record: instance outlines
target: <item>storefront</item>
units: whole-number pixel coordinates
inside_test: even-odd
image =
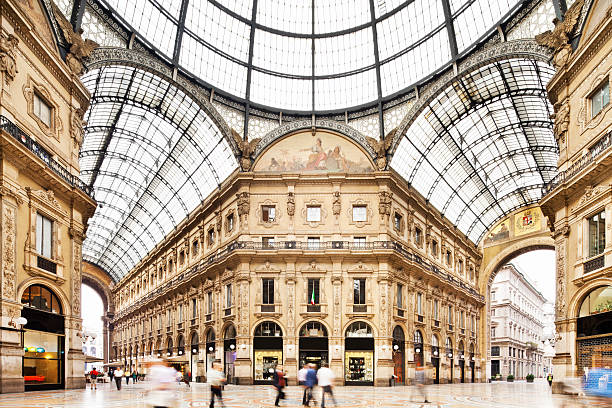
[[[454,357],[452,341],[450,337],[447,337],[445,345],[446,350],[445,351],[449,362],[449,366],[450,374],[448,378],[449,378],[449,382],[453,383],[452,382],[454,378]]]
[[[279,325],[274,322],[266,321],[259,324],[255,329],[253,342],[254,346],[254,384],[267,384],[271,383],[275,367],[280,364],[283,364],[283,334]]]
[[[463,341],[459,341],[458,352],[459,363],[460,373],[460,382],[463,383],[465,382],[465,358],[464,345]]]
[[[198,366],[197,364],[199,352],[199,338],[197,332],[194,332],[191,337],[190,342],[190,352],[189,363],[192,381],[200,382],[200,374],[198,370]]]
[[[234,375],[234,365],[236,358],[236,331],[234,325],[230,325],[225,329],[224,336],[224,370],[228,383],[233,383]]]
[[[470,344],[469,353],[469,361],[470,369],[471,383],[475,383],[475,362],[474,343]]]
[[[440,384],[440,359],[439,340],[435,333],[432,337],[431,355],[432,373],[432,379],[434,384]]]
[[[215,341],[216,337],[215,334],[214,329],[210,328],[206,333],[206,341],[205,345],[206,349],[206,374],[210,371],[215,360],[216,350],[216,346]]]
[[[397,384],[405,384],[405,337],[403,329],[399,326],[396,326],[393,331],[393,339],[392,343],[393,352],[394,372],[395,380]]]
[[[51,290],[41,285],[32,285],[24,291],[21,302],[24,306],[20,315],[28,320],[24,327],[23,339],[24,355],[22,362],[22,374],[24,378],[26,391],[35,390],[60,389],[65,388],[64,373],[65,344],[64,329],[64,318],[59,300]]]
[[[373,385],[374,381],[374,339],[372,329],[369,325],[360,321],[350,324],[345,333],[345,385]]]
[[[414,352],[414,357],[415,367],[424,367],[424,357],[423,342],[423,338],[422,334],[420,330],[415,330],[413,338]]]
[[[329,363],[328,338],[328,332],[324,325],[315,321],[304,324],[299,332],[299,367],[301,367],[305,364],[310,363],[315,364],[317,368],[321,367],[323,363]]]
[[[612,286],[602,286],[591,291],[584,299],[579,310],[577,322],[576,358],[578,371],[577,375],[582,375],[588,372],[589,369],[599,367],[608,367],[612,366]]]

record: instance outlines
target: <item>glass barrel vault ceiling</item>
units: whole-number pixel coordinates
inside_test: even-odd
[[[466,52],[486,34],[494,30],[499,21],[505,19],[520,6],[521,0],[268,0],[99,0],[168,60],[217,89],[250,103],[285,111],[341,111],[354,107],[375,103],[379,97],[385,99],[403,91],[446,66],[453,58]]]
[[[402,138],[390,164],[400,174],[437,209],[473,241],[477,244],[483,235],[496,221],[515,209],[537,202],[541,196],[541,188],[556,175],[558,149],[551,128],[550,114],[552,109],[547,99],[545,86],[554,73],[553,68],[545,63],[524,59],[512,59],[487,65],[461,78],[455,79],[451,85],[433,99],[419,115]]]
[[[122,66],[108,66],[90,71],[81,79],[92,95],[91,106],[86,115],[86,132],[80,154],[81,177],[85,183],[93,185],[98,206],[94,215],[89,221],[87,236],[83,246],[83,256],[85,260],[98,264],[118,280],[138,262],[220,184],[238,166],[229,146],[215,125],[196,103],[181,91],[159,77],[134,68]]]

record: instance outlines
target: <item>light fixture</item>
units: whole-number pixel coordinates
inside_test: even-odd
[[[179,350],[178,354],[181,355],[183,354],[183,351],[181,350]]]
[[[192,353],[197,353],[198,350],[195,348],[193,350],[192,348]]]
[[[420,353],[421,351],[421,349],[420,348],[416,348],[415,351],[416,353]]]
[[[27,319],[21,316],[15,320],[14,321],[12,317],[11,319],[8,323],[8,325],[14,328],[17,328],[17,325],[21,325],[22,326],[28,323]]]
[[[236,349],[235,348],[235,345],[233,344],[232,344],[228,347],[232,350]]]
[[[473,355],[471,358],[472,361],[475,361],[475,357]]]
[[[452,356],[452,353],[448,353],[448,357],[451,358],[452,358],[453,354]]]
[[[433,354],[436,356],[438,356],[438,351],[434,351]]]
[[[393,348],[396,352],[399,348],[400,347],[396,344],[395,345],[394,343]]]
[[[157,357],[160,357],[161,355],[161,353],[157,353]]]
[[[464,354],[461,354],[460,357],[462,359],[464,359]]]
[[[211,353],[213,351],[213,347],[211,346],[210,345],[208,349]]]
[[[170,356],[171,354],[171,353],[169,350],[167,353],[167,356]]]

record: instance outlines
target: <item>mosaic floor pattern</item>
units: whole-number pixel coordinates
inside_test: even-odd
[[[416,389],[402,386],[390,388],[358,387],[336,387],[335,391],[338,407],[347,408],[386,407],[390,408],[409,407],[479,407],[540,408],[563,407],[612,407],[611,401],[594,401],[586,399],[572,400],[556,395],[552,395],[547,384],[541,381],[531,384],[521,382],[509,383],[434,385],[426,387],[430,403],[424,404]],[[100,385],[99,390],[90,390],[46,391],[0,395],[0,407],[39,408],[79,407],[86,408],[102,407],[106,408],[121,407],[148,408],[146,382],[124,386],[120,392],[108,384]],[[234,386],[230,385],[225,388],[224,397],[225,406],[229,408],[266,408],[274,406],[275,391],[269,386]],[[191,389],[182,384],[173,391],[177,402],[175,407],[208,407],[210,395],[208,387],[204,384],[192,384]],[[302,390],[298,387],[288,387],[286,394],[288,399],[281,401],[281,406],[290,407],[301,407]],[[320,399],[320,394],[317,390],[316,396]]]

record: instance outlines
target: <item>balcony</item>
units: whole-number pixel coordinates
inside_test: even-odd
[[[454,327],[453,328],[453,324],[448,324],[448,331],[453,331]]]
[[[183,328],[183,324],[181,321],[179,324],[178,322],[177,328],[178,330],[182,330]]]
[[[224,315],[225,317],[233,315],[232,314],[232,307],[229,307],[224,309]]]
[[[597,257],[589,260],[584,263],[584,273],[588,273],[604,267],[604,255],[601,255]]]
[[[405,316],[405,310],[406,309],[400,308],[396,306],[395,308],[396,312],[396,316],[402,318],[406,317]]]
[[[50,153],[34,140],[15,124],[10,121],[7,117],[0,115],[0,128],[13,137],[17,141],[44,162],[50,169],[71,186],[80,189],[91,198],[93,199],[93,189],[81,181],[79,177],[70,173],[68,169],[54,159]]]
[[[434,327],[438,327],[439,329],[440,325],[440,321],[439,320],[435,320],[434,318]]]
[[[309,303],[303,303],[299,305],[299,313],[302,317],[306,318],[313,317],[323,318],[327,317],[328,313],[327,309],[328,305],[324,303],[315,304],[313,305]]]
[[[190,321],[190,323],[191,327],[195,326],[197,323],[197,318],[192,318]]]
[[[415,317],[415,321],[422,324],[424,323],[424,316],[419,314],[416,314]]]
[[[307,312],[310,313],[320,313],[321,311],[321,306],[320,304],[316,304],[312,305],[313,304],[308,304],[307,307]]]
[[[37,255],[37,267],[51,273],[56,274],[57,274],[57,264],[53,261],[47,258],[43,257],[39,255],[38,257]]]
[[[275,311],[275,305],[273,304],[265,304],[261,305],[261,312],[264,313],[274,313]]]
[[[353,313],[366,313],[367,311],[367,305],[363,304],[354,304],[352,308],[353,309]]]
[[[371,303],[367,303],[365,304],[346,304],[346,313],[348,317],[371,317],[374,315],[373,311],[375,306]]]
[[[208,313],[207,315],[206,313],[205,320],[207,322],[209,322],[213,320],[213,313]]]
[[[281,303],[268,304],[256,303],[255,306],[255,316],[260,317],[279,317],[281,314]]]

